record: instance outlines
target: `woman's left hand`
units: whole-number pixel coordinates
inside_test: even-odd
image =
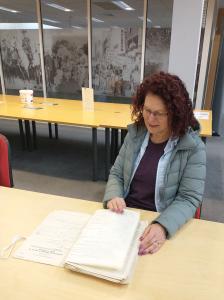
[[[147,227],[144,232],[140,238],[141,244],[140,242],[139,251],[139,255],[144,255],[149,253],[152,254],[158,251],[164,243],[166,240],[166,231],[164,227],[158,223],[155,223],[148,226]]]

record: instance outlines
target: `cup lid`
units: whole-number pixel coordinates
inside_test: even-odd
[[[19,93],[32,94],[33,92],[33,90],[19,90]]]

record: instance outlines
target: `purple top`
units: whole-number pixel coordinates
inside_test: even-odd
[[[126,205],[130,207],[138,208],[147,210],[156,211],[155,200],[155,189],[156,177],[158,164],[160,157],[164,154],[164,149],[167,143],[167,141],[158,144],[154,144],[150,139],[144,154],[138,166],[134,176],[131,183],[129,193],[125,199]]]

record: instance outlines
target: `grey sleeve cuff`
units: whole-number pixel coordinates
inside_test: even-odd
[[[161,225],[165,228],[166,232],[166,238],[169,239],[176,233],[177,229],[178,228],[173,229],[175,228],[172,228],[172,226],[169,226],[169,222],[166,222],[165,218],[160,218],[160,215],[159,217],[152,221],[151,224],[153,224],[157,223]]]
[[[106,209],[107,209],[107,204],[109,200],[105,201],[103,201],[103,208]]]

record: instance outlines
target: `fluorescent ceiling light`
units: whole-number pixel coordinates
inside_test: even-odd
[[[160,25],[157,25],[153,26],[153,28],[161,28],[161,26]]]
[[[44,21],[54,23],[61,23],[58,21],[46,18],[43,18]]]
[[[73,11],[72,10],[57,4],[53,3],[46,3],[46,5],[47,5],[54,8],[67,12]]]
[[[80,26],[72,26],[72,28],[81,30],[82,29],[84,28]]]
[[[100,23],[104,22],[104,21],[93,17],[92,20],[92,21]]]
[[[54,26],[46,24],[43,24],[43,29],[63,29],[60,27]]]
[[[39,29],[39,27],[38,23],[0,23],[0,30],[11,30],[30,29]],[[59,27],[53,26],[51,25],[43,24],[43,29],[62,29]]]
[[[112,3],[116,5],[122,9],[125,10],[136,10],[124,2],[122,1],[112,1]]]
[[[151,19],[147,18],[147,22],[152,23]],[[138,18],[143,21],[143,16],[140,17],[140,15]]]
[[[19,11],[14,10],[1,6],[0,5],[0,10],[1,10],[13,13],[19,13]]]

